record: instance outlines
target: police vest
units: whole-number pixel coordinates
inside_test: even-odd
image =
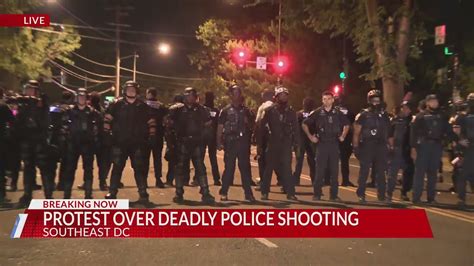
[[[443,117],[438,113],[433,114],[429,113],[424,113],[423,118],[424,135],[427,140],[436,140],[436,141],[440,140],[443,136]]]
[[[388,134],[388,118],[385,112],[376,112],[365,110],[364,113],[366,117],[365,123],[362,126],[362,141],[386,141]]]
[[[336,141],[339,136],[340,136],[341,132],[341,123],[338,110],[334,108],[328,112],[321,108],[315,111],[317,116],[317,124],[316,133],[318,137],[321,141]]]
[[[88,107],[83,110],[79,110],[77,107],[69,111],[69,130],[70,136],[73,141],[82,143],[95,141],[93,140],[98,134],[98,123],[97,118],[94,114],[96,113]]]
[[[224,110],[226,113],[226,120],[224,123],[224,134],[226,138],[236,138],[241,137],[248,133],[248,112],[247,108],[243,107],[239,108],[235,108],[234,106],[230,106]]]
[[[399,146],[403,145],[406,140],[407,132],[408,132],[409,124],[411,120],[407,120],[409,119],[405,117],[395,117],[392,122],[394,127],[394,144],[395,146]]]

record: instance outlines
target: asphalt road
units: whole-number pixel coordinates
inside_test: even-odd
[[[149,188],[150,200],[159,208],[425,208],[434,234],[434,239],[280,239],[276,238],[260,239],[126,239],[17,239],[13,240],[9,237],[16,215],[23,212],[23,209],[3,208],[0,212],[0,265],[30,264],[39,265],[104,265],[147,265],[166,264],[183,265],[187,264],[202,265],[440,265],[474,265],[474,198],[472,193],[468,193],[468,210],[461,210],[456,207],[456,196],[446,191],[451,187],[449,173],[445,173],[445,183],[438,183],[438,206],[413,206],[409,203],[395,202],[390,205],[377,203],[374,189],[368,189],[367,205],[358,205],[354,187],[340,187],[339,194],[343,201],[339,204],[326,201],[313,202],[308,168],[305,162],[301,186],[297,187],[298,203],[288,202],[278,186],[273,186],[269,201],[249,205],[243,201],[244,195],[240,183],[240,176],[237,170],[235,177],[235,185],[229,190],[229,202],[208,206],[200,204],[199,187],[185,187],[185,204],[177,205],[172,202],[175,188],[167,187],[163,189]],[[138,198],[131,168],[127,166],[123,176],[125,188],[120,190],[118,198],[128,198],[133,201]],[[355,183],[358,172],[357,161],[351,160],[351,181]],[[106,193],[98,190],[98,183],[95,179],[94,198],[102,198]],[[13,202],[17,202],[22,193],[21,189],[17,192],[7,194]],[[74,187],[82,182],[82,171],[78,170]],[[257,164],[252,160],[252,171],[254,178],[258,176]],[[219,202],[218,192],[219,187],[211,185],[211,191]],[[83,198],[83,191],[75,189],[72,197]],[[223,155],[220,151],[218,158],[221,172],[223,169]],[[43,198],[43,192],[35,191],[34,198]],[[151,169],[150,174],[150,184],[154,184],[153,173]],[[54,192],[55,198],[62,198],[61,192]],[[323,194],[328,195],[328,187],[324,187]],[[260,193],[255,191],[256,198],[260,199]],[[164,173],[168,170],[165,162],[163,169]],[[209,161],[205,158],[209,173]],[[399,191],[394,196],[399,198]]]

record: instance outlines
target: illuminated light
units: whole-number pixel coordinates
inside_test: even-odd
[[[274,63],[274,71],[278,74],[283,74],[288,71],[289,67],[289,61],[287,56],[279,56],[275,58]]]

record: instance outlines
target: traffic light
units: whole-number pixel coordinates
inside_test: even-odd
[[[341,86],[339,85],[335,85],[333,88],[333,92],[335,96],[339,96],[342,92]]]
[[[236,48],[233,52],[233,58],[235,63],[238,67],[243,68],[248,60],[250,56],[250,54],[248,50],[244,48]]]
[[[445,47],[444,48],[444,54],[445,56],[449,56],[453,55],[453,49],[447,46]]]
[[[288,71],[289,65],[289,61],[287,56],[280,56],[276,57],[273,64],[274,70],[277,74],[283,74]]]
[[[339,73],[339,76],[341,80],[343,80],[347,78],[347,76],[345,72],[343,71]]]

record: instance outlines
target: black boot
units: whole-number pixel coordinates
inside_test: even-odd
[[[101,191],[107,191],[109,188],[106,182],[106,180],[100,180],[99,187]]]
[[[92,194],[92,180],[88,180],[84,182],[85,198],[86,199],[93,199]]]
[[[22,208],[27,208],[29,205],[32,199],[32,197],[33,196],[24,194],[20,199],[18,203],[19,206],[17,207]]]
[[[105,199],[117,199],[116,193],[108,193],[105,197]]]

